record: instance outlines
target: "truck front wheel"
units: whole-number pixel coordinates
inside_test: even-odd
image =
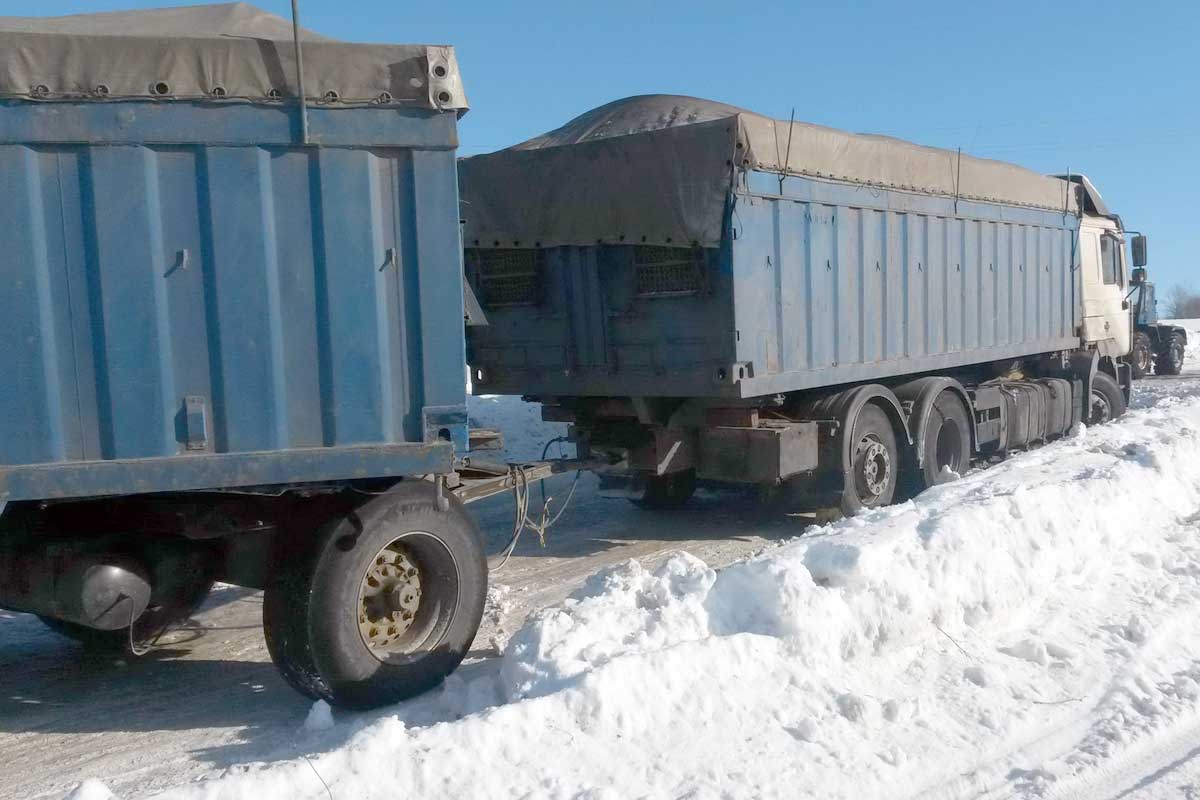
[[[276,577],[267,587],[264,600],[264,633],[271,657],[287,681],[302,694],[345,708],[365,709],[394,703],[437,687],[464,659],[480,625],[487,586],[487,564],[476,526],[460,502],[448,496],[446,510],[439,510],[434,486],[426,481],[407,482],[322,526],[315,538],[301,545],[295,553],[280,551]]]
[[[1117,418],[1124,414],[1126,410],[1126,405],[1124,395],[1116,380],[1106,373],[1098,371],[1093,378],[1089,406],[1088,424],[1102,424]]]
[[[1143,332],[1136,332],[1133,337],[1132,346],[1129,359],[1133,379],[1140,379],[1150,374],[1153,363],[1152,345],[1149,336]]]

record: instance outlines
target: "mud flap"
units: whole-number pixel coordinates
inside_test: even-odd
[[[1117,372],[1117,381],[1122,391],[1126,405],[1128,409],[1131,399],[1133,381],[1131,365],[1123,361],[1115,361]]]

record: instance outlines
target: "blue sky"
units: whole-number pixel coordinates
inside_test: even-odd
[[[355,41],[448,43],[456,46],[472,110],[461,123],[464,154],[495,150],[555,127],[589,108],[627,95],[663,92],[708,97],[786,119],[794,106],[797,119],[858,131],[877,132],[1015,162],[1043,172],[1079,171],[1089,175],[1129,227],[1151,234],[1151,274],[1161,286],[1177,283],[1200,287],[1200,2],[947,2],[662,2],[625,0],[507,3],[484,0],[407,3],[378,0],[301,0],[302,23],[329,36]],[[50,15],[180,3],[62,0],[0,0],[1,13]],[[289,2],[258,0],[260,6],[287,16]]]

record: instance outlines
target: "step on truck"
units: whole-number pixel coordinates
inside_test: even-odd
[[[489,569],[467,502],[511,490],[524,523],[529,483],[557,472],[592,467],[654,507],[682,503],[698,479],[794,487],[816,503],[874,507],[964,468],[972,458],[1059,437],[1076,421],[1116,417],[1126,404],[1129,315],[1120,311],[1125,272],[1120,226],[1085,179],[1051,180],[1007,166],[877,138],[861,138],[680,100],[682,116],[645,118],[636,100],[586,130],[462,165],[471,204],[459,206],[456,120],[468,107],[451,47],[341,44],[241,3],[41,20],[0,18],[0,48],[11,57],[0,72],[0,236],[5,272],[0,298],[0,607],[30,613],[86,647],[140,653],[197,607],[215,581],[264,590],[263,629],[272,661],[301,693],[352,709],[390,703],[436,686],[466,655],[481,619]],[[549,418],[573,420],[578,459],[515,466],[477,461],[467,423],[463,321],[469,321],[475,389],[541,397]],[[467,218],[466,298],[460,212]]]
[[[1016,166],[878,136],[855,135],[804,123],[778,121],[727,105],[684,97],[643,95],[600,107],[545,135],[499,152],[465,159],[460,166],[467,277],[483,318],[468,330],[468,358],[476,393],[525,395],[542,403],[545,419],[569,422],[581,453],[607,462],[604,484],[648,507],[678,507],[702,481],[756,485],[814,507],[839,506],[846,514],[889,503],[966,471],[973,461],[1062,437],[1078,423],[1102,422],[1123,413],[1129,396],[1131,321],[1125,300],[1129,279],[1123,226],[1085,176],[1046,177]],[[1138,267],[1144,265],[1145,238],[1132,239]]]

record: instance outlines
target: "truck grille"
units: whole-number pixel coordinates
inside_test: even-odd
[[[650,246],[635,246],[634,254],[636,294],[640,297],[675,296],[700,292],[704,287],[704,272],[702,266],[701,251],[689,248]]]
[[[478,292],[480,302],[486,309],[513,306],[536,305],[540,303],[543,283],[543,251],[535,249],[473,249],[466,249],[467,266]]]

